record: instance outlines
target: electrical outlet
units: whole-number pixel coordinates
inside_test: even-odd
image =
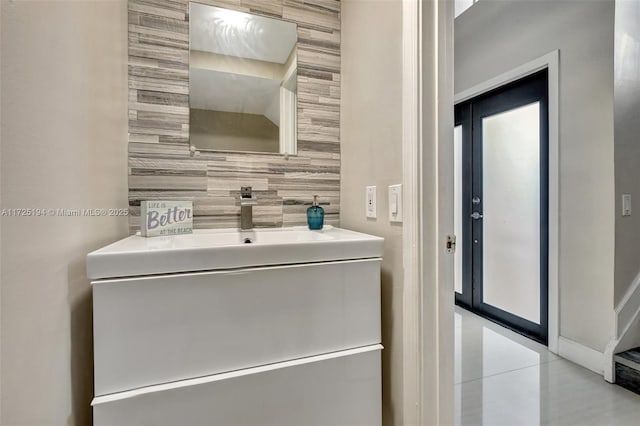
[[[377,218],[376,190],[377,190],[376,186],[366,186],[366,218]]]

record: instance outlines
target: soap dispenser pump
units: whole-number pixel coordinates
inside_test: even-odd
[[[308,226],[310,230],[320,230],[323,228],[324,220],[324,209],[319,206],[318,199],[318,195],[314,195],[313,205],[307,209],[307,220]]]

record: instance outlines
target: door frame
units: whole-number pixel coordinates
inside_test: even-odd
[[[453,255],[446,250],[447,234],[453,234],[453,45],[454,3],[448,0],[402,0],[402,106],[403,208],[404,214],[402,250],[404,271],[403,282],[402,343],[403,347],[402,402],[401,412],[404,425],[449,425],[454,423],[454,270]]]
[[[402,416],[405,424],[454,424],[454,322],[453,315],[454,299],[453,256],[447,256],[444,247],[446,235],[453,233],[453,104],[469,99],[545,68],[548,68],[549,136],[549,290],[548,349],[558,354],[559,326],[559,280],[558,276],[559,204],[559,50],[554,51],[455,95],[453,89],[454,13],[453,2],[444,0],[402,0],[402,97],[404,221],[403,228],[403,335]]]
[[[548,341],[548,204],[548,140],[548,68],[544,69],[528,76],[498,88],[479,97],[458,103],[455,107],[456,126],[462,125],[462,196],[462,235],[458,237],[463,258],[462,265],[463,290],[461,294],[455,293],[456,304],[523,334],[546,345]],[[473,210],[484,212],[484,200],[479,207],[471,204],[472,195],[479,195],[481,199],[486,197],[483,188],[483,178],[484,160],[482,123],[485,118],[530,105],[535,102],[539,103],[540,135],[538,152],[540,156],[538,165],[539,189],[538,209],[540,213],[539,232],[540,249],[538,266],[540,271],[539,292],[540,301],[539,309],[540,321],[536,322],[513,313],[506,307],[499,307],[483,300],[486,283],[483,278],[484,262],[484,249],[475,245],[473,241],[483,240],[485,220],[474,221],[470,217]]]
[[[548,279],[548,348],[552,353],[558,354],[559,328],[559,185],[559,67],[560,54],[558,49],[493,78],[454,95],[454,105],[471,99],[495,89],[535,73],[544,69],[548,69],[548,100],[549,112],[548,123],[549,127],[548,166]]]

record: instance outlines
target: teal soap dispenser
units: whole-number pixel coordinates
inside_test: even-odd
[[[310,230],[320,230],[323,228],[324,220],[324,209],[319,206],[318,199],[318,195],[314,195],[313,205],[307,209],[307,220],[308,226]]]

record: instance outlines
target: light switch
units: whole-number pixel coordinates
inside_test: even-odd
[[[622,194],[622,216],[631,216],[632,209],[631,202],[631,194]]]
[[[377,218],[376,190],[376,186],[366,186],[366,218]]]
[[[389,207],[389,222],[402,222],[403,219],[402,214],[402,187],[401,183],[396,185],[392,185],[388,187]]]

